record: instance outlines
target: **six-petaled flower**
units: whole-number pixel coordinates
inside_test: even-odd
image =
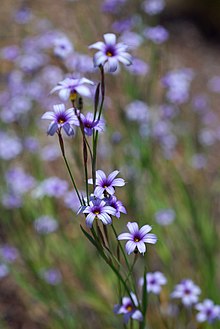
[[[86,216],[86,224],[90,229],[92,226],[93,222],[96,218],[102,221],[104,223],[103,224],[107,225],[112,223],[112,219],[111,216],[114,216],[116,212],[116,211],[113,207],[106,205],[105,201],[100,199],[94,199],[89,202],[89,206],[86,207],[83,211],[84,214],[88,214]]]
[[[51,93],[58,91],[59,97],[60,97],[62,101],[66,101],[70,98],[71,100],[75,100],[78,94],[82,96],[89,97],[91,96],[91,92],[88,86],[84,85],[86,84],[93,85],[95,84],[90,80],[86,78],[80,78],[76,79],[72,78],[67,78],[58,83],[58,85],[54,87],[51,91]]]
[[[210,323],[214,322],[215,320],[220,318],[220,307],[219,305],[215,305],[212,300],[208,299],[206,299],[201,303],[199,303],[195,305],[195,308],[198,312],[196,316],[197,321],[200,322],[204,322],[206,321]]]
[[[124,322],[127,324],[130,318],[140,321],[144,320],[143,319],[143,316],[141,312],[138,308],[138,302],[137,298],[135,294],[131,292],[131,294],[130,292],[131,298],[129,297],[123,297],[122,300],[122,304],[120,305],[116,305],[114,309],[115,313],[118,314],[124,314]]]
[[[72,136],[74,135],[74,131],[72,125],[76,123],[76,121],[73,108],[66,110],[64,104],[58,104],[53,106],[54,111],[49,111],[45,113],[42,117],[42,119],[46,119],[52,121],[49,126],[47,131],[48,135],[52,136],[57,132],[63,128],[65,132],[68,136]]]
[[[130,232],[131,233],[123,233],[118,236],[118,240],[128,240],[125,246],[127,254],[131,254],[133,252],[138,252],[138,251],[143,254],[146,252],[146,248],[145,243],[154,244],[157,242],[157,238],[155,234],[149,233],[152,229],[153,228],[149,225],[145,225],[140,228],[136,222],[128,222],[127,226]]]
[[[179,298],[181,299],[184,306],[188,307],[194,304],[198,301],[198,297],[201,292],[200,288],[196,285],[194,283],[191,279],[184,279],[186,280],[182,280],[179,284],[176,285],[174,290],[171,294],[171,297],[174,298]]]
[[[126,65],[131,65],[132,63],[132,56],[127,52],[128,46],[123,43],[116,43],[116,35],[112,33],[107,33],[103,35],[105,43],[100,41],[95,43],[89,46],[89,48],[93,48],[98,50],[98,51],[94,56],[94,64],[96,68],[100,65],[107,65],[107,70],[110,72],[114,72],[116,71],[118,67],[118,63],[121,62]]]
[[[110,173],[108,177],[106,177],[106,174],[101,170],[97,170],[96,173],[96,183],[95,181],[96,187],[94,191],[95,196],[100,197],[102,196],[104,192],[108,193],[109,195],[113,195],[115,192],[115,187],[120,187],[125,185],[125,183],[124,179],[120,178],[114,178],[120,173],[118,172],[120,171],[116,170],[111,173]],[[90,179],[88,180],[89,184],[93,184],[93,181],[94,180]]]
[[[166,284],[167,280],[163,273],[157,271],[153,273],[148,272],[146,275],[147,285],[147,292],[151,292],[155,294],[159,294],[161,292],[162,286]],[[144,280],[142,277],[139,282],[141,286],[142,285],[143,285]]]

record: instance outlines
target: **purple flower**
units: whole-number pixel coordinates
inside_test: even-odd
[[[165,5],[165,1],[163,0],[148,0],[144,1],[142,6],[144,11],[148,14],[153,16],[154,15],[158,14],[164,9]]]
[[[100,132],[102,132],[103,131],[105,127],[105,123],[103,119],[95,120],[94,119],[94,114],[90,112],[88,112],[85,117],[81,112],[80,114],[80,118],[84,127],[84,131],[86,135],[90,136],[93,134],[93,130]],[[78,127],[80,124],[78,119],[76,115],[75,117],[77,124]]]
[[[149,120],[150,114],[149,108],[146,103],[143,102],[139,100],[135,100],[127,105],[125,108],[127,118],[132,121],[136,121],[141,123],[145,122]]]
[[[143,32],[145,37],[153,42],[157,44],[160,44],[164,42],[168,39],[169,35],[168,31],[162,26],[156,26],[154,27],[150,27],[146,28]]]
[[[115,216],[116,212],[116,210],[112,207],[105,204],[107,203],[103,200],[99,199],[94,199],[89,202],[89,206],[86,207],[83,211],[83,213],[88,214],[86,217],[86,224],[90,229],[92,226],[93,222],[95,218],[99,219],[106,225],[111,224],[112,220],[110,215]]]
[[[196,318],[198,322],[203,322],[207,321],[211,324],[214,320],[219,319],[220,315],[220,306],[218,305],[214,305],[213,301],[209,299],[205,299],[202,303],[199,303],[195,305],[195,309],[199,311],[199,312],[196,316]]]
[[[120,218],[120,213],[121,213],[127,214],[127,212],[121,201],[117,199],[114,195],[111,196],[105,199],[107,205],[108,205],[112,207],[116,210],[116,212],[115,216],[118,218]]]
[[[72,44],[66,36],[61,36],[54,39],[54,54],[59,57],[63,59],[66,59],[73,51],[73,46]]]
[[[94,191],[95,196],[97,197],[101,197],[103,194],[105,192],[111,195],[113,195],[115,192],[115,188],[113,187],[120,187],[125,185],[125,183],[124,179],[120,178],[114,178],[120,173],[118,172],[120,171],[116,170],[111,173],[110,173],[108,177],[106,177],[106,174],[101,170],[97,170],[96,173],[96,187]],[[88,180],[89,184],[93,184],[93,180],[91,179]]]
[[[145,243],[155,244],[157,242],[157,238],[155,234],[148,233],[153,229],[150,225],[145,225],[139,229],[138,223],[134,222],[128,222],[127,226],[130,233],[123,233],[118,236],[118,240],[128,240],[125,247],[128,254],[139,251],[139,252],[144,254],[146,252],[146,248]]]
[[[110,72],[114,72],[117,70],[118,66],[118,62],[121,62],[126,65],[131,65],[132,63],[132,57],[127,51],[128,46],[122,43],[116,43],[116,35],[112,33],[108,33],[103,35],[105,42],[101,42],[101,41],[95,43],[89,46],[89,48],[93,48],[98,50],[98,51],[94,56],[94,64],[96,68],[100,65],[104,65],[103,66],[107,64],[107,71]]]
[[[220,93],[220,76],[213,76],[208,82],[208,87],[210,91],[216,93]]]
[[[49,177],[40,183],[38,187],[32,192],[33,197],[37,198],[41,198],[45,196],[47,196],[59,198],[63,196],[66,192],[68,188],[68,182],[57,177]]]
[[[127,0],[105,0],[103,4],[102,5],[102,9],[104,12],[117,13],[122,6],[123,5],[124,5]]]
[[[91,92],[89,88],[84,84],[86,84],[95,85],[92,81],[85,78],[81,78],[75,79],[71,78],[67,78],[58,83],[58,85],[51,90],[51,93],[58,91],[59,96],[61,100],[66,101],[70,98],[71,100],[75,100],[77,93],[81,95],[86,97],[90,97],[91,96]]]
[[[0,131],[0,158],[6,160],[10,160],[16,157],[20,154],[22,150],[22,146],[20,141],[17,137],[11,136],[7,134],[4,132]]]
[[[19,208],[22,206],[22,199],[20,195],[16,195],[13,193],[9,193],[11,194],[4,194],[2,197],[2,198],[1,202],[4,207],[8,209]]]
[[[188,307],[194,304],[198,301],[198,296],[201,292],[200,288],[196,285],[194,284],[192,280],[188,279],[186,279],[181,282],[182,283],[177,284],[174,290],[171,294],[171,297],[174,298],[179,298],[181,299],[184,306]]]
[[[134,58],[133,61],[133,65],[129,66],[126,67],[126,68],[131,74],[135,75],[146,76],[149,72],[150,69],[148,64],[142,60],[137,58]]]
[[[36,231],[40,234],[48,234],[53,232],[57,230],[58,226],[58,222],[53,218],[49,216],[42,216],[38,218],[34,221],[34,227]]]
[[[20,195],[24,194],[31,190],[35,185],[35,179],[30,175],[26,173],[25,173],[23,169],[18,167],[14,167],[14,168],[7,171],[5,175],[7,184],[11,188],[9,189],[15,193],[15,194]]]
[[[53,285],[53,286],[58,284],[62,281],[62,277],[61,273],[58,269],[54,268],[52,268],[45,270],[41,271],[41,276],[48,284]]]
[[[138,308],[138,302],[137,298],[135,294],[131,292],[132,301],[130,297],[123,297],[122,300],[122,304],[120,305],[116,305],[114,309],[114,312],[117,314],[124,314],[124,322],[127,324],[130,318],[134,319],[138,321],[142,321],[143,320],[143,316],[139,309]]]
[[[165,87],[168,87],[168,90],[166,94],[167,98],[173,103],[177,104],[181,104],[187,101],[189,96],[189,91],[191,82],[194,76],[193,70],[185,68],[184,68],[176,70],[172,71],[171,71],[162,79],[162,83],[163,83]]]
[[[0,247],[0,254],[4,261],[9,263],[13,263],[17,258],[18,256],[18,252],[17,248],[14,247],[6,244]]]
[[[74,135],[74,131],[71,125],[77,123],[75,114],[74,113],[73,108],[71,108],[67,110],[65,110],[65,105],[63,104],[53,105],[54,111],[55,112],[50,111],[46,112],[42,117],[42,119],[52,120],[52,121],[49,126],[47,132],[47,134],[53,136],[56,132],[62,128],[64,129],[65,133],[69,136],[70,136]]]
[[[169,225],[170,224],[174,221],[175,217],[175,211],[172,209],[163,209],[161,210],[156,212],[155,215],[155,219],[157,223],[163,226]]]
[[[157,271],[153,273],[150,273],[150,272],[146,274],[147,284],[147,292],[151,292],[155,294],[159,294],[162,288],[161,286],[166,284],[167,280],[163,273]],[[139,282],[141,286],[142,285],[143,285],[144,280],[142,277]]]

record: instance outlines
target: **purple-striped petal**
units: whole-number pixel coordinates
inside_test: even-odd
[[[127,241],[125,247],[126,251],[128,254],[129,255],[134,251],[136,247],[136,243],[132,241]]]
[[[56,122],[52,122],[49,126],[47,132],[48,135],[53,136],[58,129],[58,124]]]
[[[116,35],[112,33],[106,33],[105,35],[104,33],[104,37],[103,35],[106,44],[109,45],[115,45],[116,43]]]
[[[100,197],[101,197],[104,191],[104,188],[100,186],[97,186],[94,191],[95,196],[99,198]]]
[[[110,184],[119,173],[119,172],[120,171],[117,170],[113,171],[113,172],[109,174],[108,178],[108,182],[110,182]]]
[[[113,186],[116,186],[120,187],[125,185],[125,183],[124,179],[121,178],[117,178],[113,180],[112,183]]]
[[[92,226],[93,222],[95,218],[95,214],[91,213],[89,213],[86,218],[86,224],[90,229]]]
[[[152,230],[152,227],[149,225],[143,225],[145,226],[141,227],[139,232],[140,232],[141,237],[143,237]]]
[[[137,247],[140,253],[145,253],[146,251],[146,247],[144,242],[143,241],[139,241],[138,243],[137,241]]]
[[[150,233],[146,235],[146,236],[141,240],[146,243],[155,244],[157,242],[157,238],[155,234]]]
[[[56,116],[54,112],[50,111],[49,111],[45,113],[44,113],[42,117],[40,118],[42,119],[55,120],[56,118]]]
[[[134,234],[138,232],[139,230],[138,224],[135,222],[129,222],[128,221],[127,226],[131,234]]]

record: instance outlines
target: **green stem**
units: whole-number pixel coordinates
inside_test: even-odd
[[[73,185],[76,192],[81,205],[83,205],[83,203],[80,195],[78,190],[74,179],[68,163],[67,159],[65,155],[65,151],[63,139],[61,133],[61,131],[58,131],[57,135],[58,133],[59,142],[63,158],[64,158],[65,164],[66,166],[70,177]]]

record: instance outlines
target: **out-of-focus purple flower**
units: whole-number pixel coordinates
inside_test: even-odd
[[[130,233],[123,233],[118,236],[118,240],[128,240],[125,245],[126,251],[129,255],[133,252],[138,252],[138,251],[143,254],[146,252],[146,248],[145,243],[155,244],[157,242],[157,238],[155,234],[149,233],[152,229],[153,228],[149,225],[145,225],[140,228],[136,222],[128,222],[127,226]]]
[[[74,53],[74,55],[69,57],[66,61],[65,63],[69,70],[70,71],[76,71],[82,73],[93,72],[94,70],[93,58],[88,55],[78,53]]]
[[[20,208],[22,205],[22,199],[20,195],[16,195],[13,193],[3,194],[1,202],[3,206],[7,209],[13,209]]]
[[[86,225],[91,229],[94,219],[98,219],[102,221],[104,225],[107,225],[112,223],[111,215],[115,217],[116,211],[113,207],[106,205],[106,203],[104,200],[98,199],[94,199],[89,202],[89,206],[86,207],[83,211],[83,213],[87,214],[86,219]]]
[[[50,177],[41,182],[37,188],[33,191],[32,196],[36,198],[41,198],[45,196],[48,196],[58,198],[62,197],[66,192],[68,189],[68,182],[57,177]]]
[[[42,71],[40,74],[41,81],[42,81],[48,85],[49,85],[50,88],[56,84],[60,81],[62,80],[63,74],[62,70],[58,67],[53,65],[47,65]]]
[[[201,130],[199,134],[199,140],[202,145],[206,146],[210,146],[214,144],[216,140],[216,136],[215,131],[214,131],[209,128],[205,128]]]
[[[73,52],[74,48],[72,44],[69,39],[65,36],[61,36],[59,37],[58,37],[53,40],[54,48],[54,54],[59,57],[63,59],[65,59]]]
[[[62,275],[60,271],[58,269],[54,268],[49,268],[51,269],[43,270],[42,270],[40,274],[43,279],[49,284],[54,286],[60,284],[62,280]]]
[[[46,161],[53,161],[57,159],[60,155],[60,150],[57,145],[48,145],[44,147],[43,147],[41,151],[41,158]]]
[[[3,59],[5,59],[11,61],[15,60],[19,55],[20,54],[20,50],[18,46],[16,45],[13,45],[9,46],[2,48],[0,52],[2,60]]]
[[[208,82],[208,86],[209,90],[215,93],[220,93],[220,76],[213,76]]]
[[[122,19],[114,22],[112,25],[113,30],[118,33],[123,33],[123,32],[131,30],[132,26],[133,28],[134,23],[132,18],[125,18],[127,19]]]
[[[22,150],[22,146],[20,141],[17,137],[11,136],[6,133],[2,131],[0,131],[0,158],[6,160],[10,160],[16,157],[20,154]]]
[[[204,169],[207,165],[207,159],[205,155],[200,153],[196,154],[194,154],[191,159],[191,165],[196,169]]]
[[[116,170],[111,173],[110,173],[108,177],[106,177],[106,174],[101,170],[97,170],[96,173],[96,183],[95,181],[96,187],[94,191],[95,196],[99,198],[100,197],[102,196],[104,192],[109,193],[107,194],[113,195],[115,192],[115,187],[121,187],[125,185],[125,183],[124,179],[120,178],[114,178],[120,173],[118,172],[120,171]],[[88,180],[89,184],[93,184],[93,180],[91,179]]]
[[[165,1],[163,0],[147,0],[143,2],[142,7],[144,11],[148,14],[152,16],[160,13],[164,9],[165,5]]]
[[[175,287],[174,291],[171,293],[171,297],[174,298],[179,298],[181,299],[184,306],[189,307],[193,304],[197,303],[198,299],[199,294],[200,296],[201,290],[196,284],[195,286],[194,282],[190,279],[184,279],[186,280],[182,280],[179,284],[178,283]]]
[[[23,169],[19,167],[15,167],[7,171],[5,175],[6,181],[11,191],[12,191],[16,194],[21,195],[28,192],[29,191],[35,186],[35,179],[30,175],[26,173],[25,173]]]
[[[30,152],[32,153],[36,153],[39,149],[39,142],[37,138],[31,136],[24,138],[24,148]]]
[[[175,217],[175,211],[172,209],[163,209],[161,210],[156,212],[155,215],[155,219],[157,223],[163,226],[169,225],[170,224],[174,221]]]
[[[9,274],[9,269],[7,265],[3,263],[0,263],[0,279],[1,279],[5,277]]]
[[[104,0],[104,3],[102,5],[102,11],[112,13],[117,13],[126,2],[128,0]]]
[[[134,58],[133,61],[133,65],[127,66],[126,65],[126,69],[132,74],[135,75],[146,76],[148,74],[150,69],[148,64],[142,60],[137,58]]]
[[[27,24],[33,17],[33,15],[30,8],[26,7],[22,7],[22,8],[15,12],[14,17],[16,23],[21,24]]]
[[[111,196],[107,198],[105,198],[106,204],[112,207],[116,210],[116,212],[115,216],[118,218],[120,218],[121,213],[127,214],[127,212],[121,201],[117,199],[113,194],[112,196]]]
[[[139,47],[143,42],[143,39],[138,33],[127,31],[120,36],[119,40],[124,43],[130,48],[128,49],[135,49]]]
[[[105,43],[100,41],[95,43],[89,46],[90,50],[92,48],[99,50],[98,51],[94,56],[94,64],[96,68],[100,65],[106,66],[108,72],[114,72],[118,69],[119,63],[120,62],[121,62],[126,65],[131,65],[132,63],[132,56],[127,52],[128,48],[128,46],[122,43],[116,43],[116,35],[112,33],[107,33],[103,35]]]
[[[189,97],[189,91],[191,82],[194,76],[193,70],[185,68],[181,68],[183,69],[179,69],[172,71],[170,71],[164,78],[163,76],[162,82],[164,86],[168,88],[168,90],[166,94],[168,100],[172,102],[177,104],[181,104],[187,101]]]
[[[40,234],[48,234],[56,231],[58,227],[58,223],[55,219],[50,216],[42,216],[38,218],[34,221],[34,227],[36,231]]]
[[[80,207],[80,203],[77,195],[75,191],[71,191],[67,192],[64,196],[64,201],[65,205],[73,211],[75,212],[79,212],[78,211]]]
[[[157,44],[161,44],[167,40],[169,36],[169,34],[167,30],[162,26],[156,26],[154,27],[149,27],[144,30],[143,33],[146,38],[146,39],[150,40],[155,43]]]
[[[167,282],[167,280],[163,273],[162,273],[158,271],[151,273],[152,272],[148,272],[146,275],[147,285],[147,292],[151,292],[155,294],[159,294],[161,292],[162,286],[166,284]],[[144,281],[144,278],[141,278],[139,282],[140,285],[143,285]]]
[[[131,298],[129,297],[123,297],[122,300],[122,304],[120,305],[116,305],[114,309],[114,312],[117,314],[124,314],[124,322],[127,324],[130,318],[135,319],[133,320],[141,321],[143,320],[143,316],[140,310],[138,310],[138,302],[137,298],[135,294],[131,292]]]
[[[209,323],[213,323],[215,320],[220,318],[220,307],[219,305],[215,305],[213,301],[209,299],[205,299],[202,303],[199,303],[195,305],[195,309],[198,311],[199,311],[196,316],[197,321],[201,323],[206,321]]]
[[[49,126],[47,132],[47,134],[53,136],[56,132],[61,130],[62,127],[68,136],[73,136],[74,134],[74,130],[72,126],[73,124],[77,124],[76,116],[75,116],[73,108],[66,110],[64,104],[53,105],[54,112],[50,111],[47,112],[40,118],[50,120],[52,121]]]
[[[159,107],[160,115],[162,120],[167,120],[167,119],[169,120],[175,117],[178,113],[178,109],[171,105],[168,105],[164,104]]]
[[[58,83],[58,85],[51,90],[51,93],[58,91],[59,96],[63,101],[67,101],[69,98],[73,100],[75,100],[77,93],[81,95],[86,97],[90,97],[91,96],[91,92],[89,88],[84,84],[86,84],[95,85],[92,81],[85,78],[81,78],[75,79],[71,78],[67,78]]]
[[[10,263],[12,263],[17,259],[19,254],[17,248],[14,247],[6,244],[0,247],[0,255],[3,261]]]
[[[31,73],[34,71],[36,71],[43,66],[47,64],[49,59],[48,58],[45,54],[37,53],[29,53],[31,54],[26,54],[22,55],[17,58],[16,62],[20,69],[26,73]]]
[[[208,99],[207,95],[203,94],[198,94],[200,95],[197,95],[193,98],[192,103],[194,111],[200,113],[205,113],[208,109],[209,108],[208,103]]]
[[[146,103],[143,102],[138,100],[136,100],[126,106],[125,109],[127,118],[132,121],[136,121],[142,123],[144,122],[142,121],[148,121],[150,115],[149,110],[149,108]]]

